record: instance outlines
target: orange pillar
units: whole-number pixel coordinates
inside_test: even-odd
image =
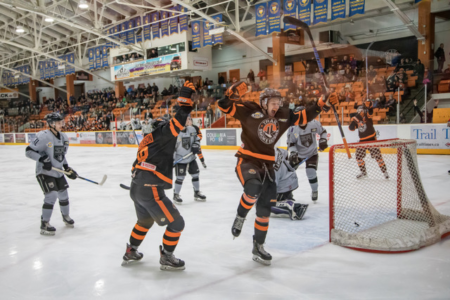
[[[73,74],[69,75],[66,75],[66,83],[67,97],[67,101],[69,106],[71,105],[70,102],[70,96],[74,96],[74,83],[75,75]]]
[[[434,15],[431,14],[431,0],[422,0],[418,5],[418,12],[419,16],[418,29],[421,34],[425,36],[425,40],[418,40],[418,57],[424,65],[426,67],[430,68],[431,72],[434,68],[434,49],[432,48],[434,43],[435,21]]]
[[[36,90],[37,81],[31,79],[29,83],[29,90],[30,102],[35,104],[37,103]]]
[[[123,98],[125,91],[125,87],[122,81],[117,81],[119,82],[115,82],[115,94],[116,98],[120,98],[122,96]],[[121,98],[120,100],[122,100]]]
[[[285,75],[285,44],[286,38],[283,33],[276,34],[278,33],[272,33],[273,53],[273,57],[278,63],[273,65],[273,83],[275,88],[279,87]]]

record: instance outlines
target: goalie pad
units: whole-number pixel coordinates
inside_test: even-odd
[[[289,218],[292,220],[301,220],[303,217],[308,207],[308,205],[303,204],[295,203],[291,200],[285,200],[283,201],[277,201],[276,206],[271,207],[271,217],[276,217]]]

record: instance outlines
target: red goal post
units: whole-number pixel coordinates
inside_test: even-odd
[[[344,145],[335,145],[330,148],[329,155],[329,177],[330,241],[338,245],[358,250],[382,253],[395,253],[412,251],[435,243],[445,236],[450,234],[450,217],[440,214],[428,200],[420,178],[417,160],[416,141],[405,139],[393,139],[347,144],[352,154],[352,160],[348,159]],[[356,161],[355,154],[357,150],[363,158],[367,172],[367,176],[357,180],[356,175],[361,172]],[[382,160],[373,158],[370,150],[380,149]],[[384,163],[390,178],[385,178],[380,167]]]

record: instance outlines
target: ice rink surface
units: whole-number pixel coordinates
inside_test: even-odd
[[[252,261],[252,239],[255,213],[253,209],[249,214],[240,238],[232,240],[231,229],[242,189],[234,171],[236,162],[235,151],[203,150],[208,169],[201,168],[200,180],[201,190],[209,198],[206,203],[194,202],[192,184],[188,175],[180,192],[185,203],[178,207],[187,224],[174,255],[186,261],[186,270],[179,272],[159,271],[159,247],[165,229],[154,224],[139,250],[144,253],[143,261],[124,267],[120,266],[126,245],[136,220],[133,204],[127,191],[120,188],[119,183],[130,184],[130,170],[137,148],[106,148],[70,147],[67,158],[69,163],[81,176],[100,181],[103,174],[108,174],[108,179],[102,188],[81,180],[68,180],[71,216],[75,221],[75,228],[66,228],[62,221],[57,203],[50,223],[58,229],[54,237],[40,236],[40,219],[43,195],[34,175],[35,162],[25,157],[25,146],[0,146],[1,176],[0,224],[0,299],[183,299],[450,299],[450,237],[434,245],[411,253],[390,255],[365,253],[336,246],[328,242],[328,153],[320,154],[318,175],[319,181],[319,202],[313,205],[310,199],[310,187],[302,165],[298,171],[300,187],[293,193],[297,201],[311,204],[302,221],[271,218],[265,248],[273,257],[272,265],[268,267]],[[418,156],[421,177],[429,199],[441,213],[450,215],[450,158],[446,156]],[[173,193],[170,189],[166,194],[172,199]]]

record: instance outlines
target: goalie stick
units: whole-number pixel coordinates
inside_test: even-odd
[[[102,186],[105,182],[107,178],[107,174],[106,176],[105,174],[99,184],[98,182],[79,176],[77,173],[77,178],[87,181],[91,183],[96,184],[100,186]],[[68,176],[70,173],[54,167],[52,167],[52,170],[62,173]]]
[[[191,152],[189,153],[183,157],[174,162],[173,167],[175,167],[178,163],[184,159],[188,158],[189,157],[194,154]],[[126,190],[130,190],[130,187],[124,184],[120,184],[120,187]]]
[[[329,88],[326,79],[323,67],[320,60],[319,54],[315,45],[309,26],[305,23],[299,20],[289,16],[285,16],[283,19],[284,23],[287,23],[303,29],[308,35],[313,49],[314,55],[316,60],[327,92],[329,91]],[[340,121],[336,109],[333,104],[331,104],[340,132],[342,138],[344,143],[347,154],[349,159],[351,159],[351,155]]]

